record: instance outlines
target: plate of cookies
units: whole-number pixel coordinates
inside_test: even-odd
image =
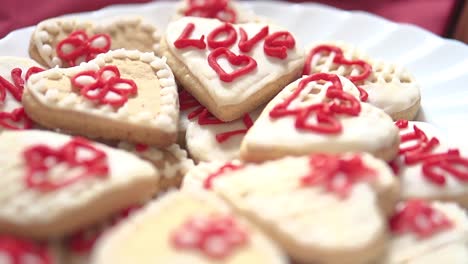
[[[348,12],[317,4],[292,4],[268,1],[184,0],[130,5],[116,5],[97,11],[47,19],[34,26],[15,31],[0,40],[0,234],[0,264],[215,263],[320,263],[341,264],[468,263],[468,153],[464,139],[468,129],[468,93],[463,87],[468,81],[468,47],[460,42],[443,39],[414,26],[397,24],[364,12]]]

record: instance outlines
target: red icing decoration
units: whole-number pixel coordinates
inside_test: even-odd
[[[74,138],[60,147],[55,149],[43,144],[33,145],[24,150],[23,155],[26,168],[26,172],[24,179],[27,187],[37,189],[41,191],[53,191],[67,186],[87,178],[98,177],[103,178],[108,176],[109,168],[106,153],[90,144],[90,142],[82,138]],[[72,177],[61,179],[53,179],[47,178],[47,174],[51,170],[53,166],[61,163],[65,163],[71,168],[81,167],[85,170],[81,173]],[[88,157],[84,159],[79,157],[79,151],[86,151]],[[53,164],[50,163],[53,159]]]
[[[248,35],[242,27],[240,29],[240,41],[238,45],[240,51],[245,52],[250,52],[253,47],[259,42],[267,36],[268,36],[269,32],[269,27],[265,26],[254,36],[250,39],[248,39]]]
[[[179,97],[180,109],[182,111],[190,109],[195,107],[199,107],[200,105],[200,103],[189,93],[185,90],[179,90],[178,93]]]
[[[435,137],[429,139],[424,132],[415,125],[413,127],[413,132],[405,133],[407,134],[400,135],[400,145],[408,142],[415,141],[416,143],[406,147],[400,147],[399,154],[403,154],[405,157],[413,155],[419,153],[427,153],[432,151],[439,144],[439,140]],[[404,123],[399,125],[406,125]]]
[[[234,10],[228,6],[228,0],[190,0],[188,3],[188,9],[184,12],[185,16],[194,16],[208,18],[216,18],[222,21],[232,23],[236,23],[237,16]]]
[[[396,234],[400,235],[408,233],[413,233],[421,239],[430,237],[442,231],[449,229],[453,227],[453,223],[441,212],[432,207],[424,201],[415,199],[406,201],[402,209],[398,210],[390,219],[389,223],[391,231]]]
[[[174,46],[179,49],[183,49],[189,47],[194,47],[202,50],[206,48],[206,45],[204,41],[205,36],[203,35],[198,39],[191,39],[189,38],[193,32],[196,26],[192,23],[188,23],[183,31],[177,40],[174,42]]]
[[[362,88],[358,86],[357,87],[358,91],[359,89],[360,96],[360,100],[363,102],[367,102],[368,100],[368,93]]]
[[[230,216],[218,216],[214,215],[209,217],[203,216],[193,217],[189,219],[173,232],[171,238],[172,245],[177,249],[184,250],[196,250],[200,251],[208,257],[215,259],[222,259],[230,255],[236,249],[248,243],[248,233],[242,228],[241,228],[234,218]]]
[[[226,132],[222,133],[216,135],[216,140],[220,143],[227,141],[227,140],[233,136],[238,135],[246,134],[248,131],[253,125],[253,121],[250,117],[249,114],[245,114],[243,118],[243,122],[246,128],[233,131]]]
[[[346,158],[338,155],[322,154],[314,154],[309,157],[309,164],[310,170],[308,174],[301,178],[301,184],[304,186],[324,185],[327,191],[336,193],[342,199],[347,197],[353,185],[358,182],[371,180],[376,176],[376,172],[374,169],[367,167],[360,155],[354,155]]]
[[[341,82],[338,76],[334,74],[319,73],[308,76],[300,81],[298,88],[287,98],[282,102],[276,105],[269,113],[271,119],[281,118],[287,116],[293,116],[296,118],[295,123],[296,128],[320,133],[333,134],[339,133],[343,130],[341,124],[336,117],[336,114],[342,114],[350,116],[358,116],[361,110],[359,101],[353,96],[343,91]],[[293,109],[288,109],[289,105],[297,98],[311,81],[328,81],[332,83],[326,93],[327,98],[331,99],[329,102],[314,104],[304,107]],[[308,122],[312,113],[316,115],[316,123],[314,124]]]
[[[403,128],[407,128],[409,123],[408,124],[408,120],[400,119],[401,120],[397,120],[395,123],[396,126],[401,129]]]
[[[257,68],[257,63],[252,57],[245,55],[235,55],[233,52],[226,48],[222,47],[223,48],[218,48],[214,50],[209,54],[208,58],[208,62],[210,66],[219,76],[222,81],[227,82],[231,82],[235,79],[247,74]],[[226,73],[218,63],[217,60],[219,56],[225,56],[231,64],[236,66],[240,66],[239,68],[230,73]]]
[[[335,53],[335,56],[333,60],[333,63],[341,65],[352,66],[358,66],[361,70],[361,74],[357,75],[353,75],[345,76],[355,84],[359,82],[363,81],[369,77],[372,72],[372,68],[370,64],[362,60],[347,60],[344,56],[342,49],[338,47],[330,45],[319,45],[310,51],[306,59],[305,65],[303,71],[303,75],[308,75],[312,73],[311,64],[312,60],[315,55],[322,53]],[[362,92],[360,89],[361,95],[362,97]]]
[[[216,171],[209,175],[204,181],[203,185],[205,189],[211,189],[213,180],[216,178],[221,176],[228,171],[234,171],[242,168],[244,166],[242,165],[237,165],[229,162],[222,166]]]
[[[66,38],[59,42],[56,48],[56,50],[58,57],[64,60],[71,66],[76,66],[79,58],[83,58],[87,61],[94,59],[98,54],[106,52],[110,50],[111,44],[111,37],[107,34],[98,34],[94,35],[90,38],[84,30],[78,30],[73,32]],[[93,46],[93,42],[97,40],[103,38],[106,42],[103,47],[97,47]],[[72,50],[70,52],[66,52],[62,49],[64,49],[65,45],[71,46]]]
[[[107,65],[97,71],[90,70],[81,72],[73,77],[71,81],[74,86],[80,88],[80,94],[91,100],[95,100],[101,104],[109,104],[116,107],[120,107],[127,102],[129,96],[137,94],[137,86],[133,80],[121,78],[119,70],[115,65]],[[92,78],[94,81],[88,84],[80,84],[77,79],[84,76]],[[109,95],[113,95],[118,98],[109,98]],[[122,85],[128,86],[125,89]]]
[[[272,57],[276,57],[280,59],[287,59],[287,50],[295,48],[295,40],[291,33],[286,31],[280,31],[272,34],[266,37],[264,44],[264,51],[267,55]]]
[[[135,150],[140,153],[147,151],[149,148],[149,146],[145,144],[136,144],[135,146]]]
[[[32,122],[27,115],[23,107],[19,107],[21,108],[17,108],[11,112],[0,112],[0,126],[5,127],[3,128],[14,130],[23,130],[32,128]]]
[[[7,235],[0,235],[0,254],[5,255],[10,259],[5,263],[17,264],[21,264],[26,263],[25,258],[29,257],[33,257],[35,261],[32,263],[43,264],[53,264],[53,259],[49,253],[45,245]]]
[[[233,45],[237,40],[237,33],[233,26],[232,25],[228,23],[224,23],[224,24],[216,28],[209,34],[207,38],[208,46],[213,49],[223,47],[227,48]],[[226,36],[224,40],[216,40],[217,38],[220,34],[225,34]]]

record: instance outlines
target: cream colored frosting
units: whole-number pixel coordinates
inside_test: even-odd
[[[270,118],[269,113],[276,105],[284,101],[297,88],[299,83],[303,79],[299,79],[286,87],[268,104],[254,125],[246,135],[242,144],[263,149],[304,150],[304,153],[319,152],[339,153],[349,151],[364,151],[373,152],[392,147],[398,135],[398,130],[393,123],[390,117],[381,110],[366,103],[361,103],[361,111],[359,116],[354,117],[342,115],[337,116],[342,125],[343,129],[341,133],[335,135],[316,133],[303,130],[298,130],[295,126],[295,116],[287,116],[275,119]],[[326,85],[320,85],[315,82],[310,82],[306,87],[301,95],[292,103],[293,107],[298,107],[295,105],[309,105],[321,102],[325,99],[327,89],[331,83],[327,81]],[[339,77],[343,85],[343,90],[357,97],[359,93],[357,89],[350,81],[343,77]],[[308,94],[314,89],[316,93]]]
[[[297,68],[304,62],[304,52],[298,39],[296,38],[296,45],[294,49],[288,50],[288,55],[285,60],[269,57],[263,52],[263,41],[260,42],[247,54],[255,59],[257,63],[257,67],[254,71],[236,79],[232,82],[225,82],[221,81],[218,75],[209,65],[207,61],[207,57],[212,50],[208,47],[204,50],[188,48],[184,49],[177,49],[173,44],[177,40],[188,23],[195,23],[195,28],[192,34],[193,38],[198,38],[202,35],[205,35],[205,39],[212,30],[224,24],[218,20],[190,17],[185,17],[169,24],[165,34],[166,40],[171,53],[186,65],[191,72],[205,88],[210,97],[219,105],[234,105],[240,103],[263,88],[268,84]],[[237,32],[241,26],[250,37],[258,33],[261,29],[267,25],[262,23],[249,23],[240,25],[233,25]],[[230,71],[232,67],[225,58],[221,58],[217,61],[226,71]],[[240,37],[238,35],[237,42],[229,49],[236,54],[241,54],[238,48],[238,44]],[[270,34],[284,29],[272,24],[269,27]]]

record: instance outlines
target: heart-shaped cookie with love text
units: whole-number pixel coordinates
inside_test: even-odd
[[[114,263],[118,264],[129,263],[149,264],[154,263],[229,263],[233,264],[256,263],[287,264],[287,258],[270,239],[263,235],[261,231],[241,217],[236,215],[225,203],[211,193],[199,191],[172,191],[157,200],[151,202],[131,216],[124,222],[108,232],[98,241],[91,257],[91,263],[95,264]]]
[[[21,102],[25,81],[27,81],[32,74],[39,72],[43,70],[37,63],[30,59],[15,57],[0,57],[0,132],[4,130],[18,130],[29,129],[33,127],[33,123],[26,114]]]
[[[260,23],[250,23],[238,25],[222,22],[216,19],[210,19],[190,17],[185,17],[169,24],[165,34],[161,41],[161,53],[168,58],[168,63],[173,70],[178,81],[188,91],[217,118],[223,121],[230,121],[241,118],[246,113],[253,111],[259,106],[267,102],[285,86],[299,76],[304,62],[304,53],[297,39],[290,32],[275,25]]]
[[[248,163],[244,164],[237,161],[225,163],[217,162],[201,163],[189,172],[184,179],[182,190],[203,189],[214,192],[225,200],[241,214],[267,231],[269,236],[280,244],[297,263],[372,263],[384,253],[388,239],[387,232],[386,215],[391,215],[399,196],[397,179],[386,164],[368,154],[348,153],[344,154],[315,154],[299,157],[288,157],[259,164]]]
[[[146,200],[154,195],[158,189],[159,173],[151,164],[138,158],[134,155],[80,138],[68,136],[52,132],[35,130],[25,131],[6,131],[0,134],[0,152],[9,154],[0,156],[0,185],[4,188],[0,195],[0,233],[9,233],[26,237],[42,239],[62,236],[79,230],[89,225],[107,218],[114,213],[129,206]]]
[[[93,59],[99,54],[122,48],[130,50],[136,49],[145,52],[159,52],[160,32],[156,27],[147,21],[140,17],[120,17],[99,21],[91,21],[78,18],[55,18],[43,21],[37,25],[31,36],[29,51],[30,57],[43,65],[50,68],[57,66],[62,67],[71,67]]]
[[[175,142],[177,134],[177,124],[179,112],[176,84],[171,70],[162,58],[157,57],[152,53],[143,53],[135,50],[131,51],[121,49],[98,55],[93,61],[69,68],[55,68],[36,74],[30,78],[26,85],[23,103],[27,113],[35,122],[52,129],[58,128],[68,132],[94,138],[127,141],[164,147],[169,146]]]
[[[319,72],[339,74],[346,77],[352,81],[360,91],[360,97],[363,102],[367,102],[383,110],[395,120],[402,119],[411,120],[415,118],[420,106],[420,100],[421,98],[419,86],[414,77],[403,67],[385,62],[371,59],[361,51],[347,44],[341,43],[314,43],[306,51],[307,55],[303,72],[306,75]]]
[[[289,155],[303,155],[320,152],[331,153],[340,153],[349,151],[368,152],[387,161],[391,160],[397,155],[399,139],[398,131],[393,124],[392,119],[380,109],[359,100],[359,91],[353,83],[346,78],[333,74],[319,73],[303,77],[288,85],[268,104],[254,124],[247,133],[241,145],[241,158],[248,161],[261,161],[278,158]]]

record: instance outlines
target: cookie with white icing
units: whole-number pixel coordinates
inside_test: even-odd
[[[169,24],[165,34],[161,41],[161,53],[168,58],[168,62],[181,85],[188,91],[215,116],[223,121],[230,121],[242,118],[245,113],[249,113],[268,101],[286,85],[297,78],[300,74],[304,60],[304,52],[294,35],[288,31],[275,25],[262,23],[251,23],[236,25],[222,22],[218,20],[192,17],[185,17]]]
[[[441,131],[429,123],[400,120],[395,123],[400,128],[400,146],[399,155],[391,164],[401,180],[402,196],[403,199],[419,198],[429,200],[439,200],[456,202],[463,207],[468,207],[468,157],[466,152],[448,144],[446,139]]]
[[[166,148],[158,148],[151,146],[140,144],[133,144],[126,142],[122,142],[117,146],[120,148],[131,152],[137,155],[141,158],[150,162],[160,171],[159,191],[164,191],[171,188],[179,187],[185,174],[194,167],[194,162],[188,157],[187,152],[178,145],[174,144]]]
[[[388,161],[393,159],[397,155],[399,139],[398,130],[394,125],[391,118],[381,110],[369,104],[360,102],[358,98],[359,92],[352,82],[345,78],[334,74],[319,73],[303,77],[284,88],[265,108],[257,120],[244,137],[241,148],[241,159],[254,162],[274,159],[289,155],[305,155],[309,153],[340,153],[349,151],[364,152],[369,152],[378,157]]]
[[[33,127],[33,123],[26,114],[22,105],[21,100],[24,88],[25,81],[33,74],[43,70],[36,62],[30,59],[17,57],[8,57],[0,57],[0,132],[4,130],[16,130],[29,129]]]
[[[185,16],[189,16],[209,18],[215,18],[220,20],[224,22],[235,23],[243,23],[254,22],[259,21],[260,18],[255,15],[252,11],[242,8],[236,1],[232,0],[182,0],[178,5],[176,11],[175,20]]]
[[[29,237],[40,238],[57,237],[74,232],[86,226],[103,219],[122,209],[147,199],[155,194],[158,188],[159,173],[155,170],[151,164],[136,157],[124,151],[115,149],[80,138],[76,138],[47,131],[29,130],[18,132],[3,132],[0,136],[0,152],[9,154],[0,156],[0,186],[4,187],[0,195],[0,231]]]
[[[454,203],[428,202],[421,200],[410,200],[398,205],[395,215],[391,217],[389,224],[393,235],[388,248],[387,255],[383,261],[378,263],[389,264],[438,264],[442,263],[459,264],[463,264],[468,262],[468,219],[464,210]]]
[[[93,253],[91,260],[92,264],[109,263],[138,263],[142,264],[149,263],[268,263],[276,264],[288,263],[282,252],[254,226],[234,214],[227,205],[213,195],[206,192],[179,192],[169,192],[160,199],[147,204],[143,209],[129,217],[128,221],[123,222],[106,234],[98,241],[96,249]]]
[[[94,60],[71,68],[55,68],[36,74],[30,78],[26,84],[23,102],[26,111],[31,118],[38,123],[48,128],[61,130],[93,138],[128,141],[165,147],[175,143],[177,134],[177,122],[179,114],[177,88],[172,72],[164,58],[160,58],[151,53],[143,53],[135,50],[131,51],[121,49],[98,55]]]
[[[406,119],[411,120],[415,118],[420,106],[420,100],[421,98],[419,86],[414,77],[406,69],[401,66],[371,59],[361,51],[352,46],[342,43],[316,43],[309,46],[303,74],[310,74],[319,72],[340,74],[350,79],[360,90],[362,100],[371,104],[383,110],[395,120],[402,119]]]
[[[118,49],[139,50],[143,52],[159,52],[160,32],[156,27],[147,21],[140,17],[120,17],[101,21],[91,21],[78,18],[54,18],[43,21],[38,24],[32,34],[30,42],[29,53],[32,58],[43,65],[50,68],[57,66],[62,67],[70,67],[78,65],[82,62],[91,60],[99,54]]]
[[[54,241],[44,241],[40,242],[28,239],[5,234],[0,234],[0,263],[5,264],[59,264],[63,263],[63,256],[61,248],[58,242]]]
[[[233,206],[241,213],[260,226],[287,251],[290,256],[299,263],[367,263],[380,257],[384,251],[387,240],[386,216],[391,214],[398,198],[398,182],[389,167],[383,162],[367,154],[357,154],[350,153],[339,155],[318,154],[300,157],[289,157],[260,164],[240,164],[236,162],[224,164],[218,163],[202,163],[187,174],[183,184],[183,189],[194,189],[204,188],[213,191]]]

